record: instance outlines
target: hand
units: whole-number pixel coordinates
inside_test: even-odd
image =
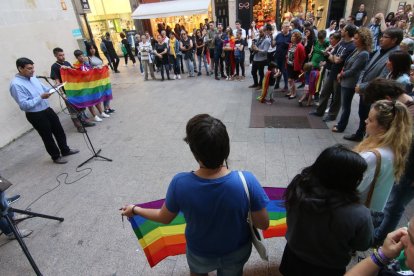
[[[139,209],[141,208],[137,206],[135,208],[135,214],[134,214],[132,210],[135,205],[131,204],[128,205],[123,206],[125,207],[120,208],[121,212],[122,210],[121,214],[128,217],[132,217],[133,216],[137,214]]]
[[[40,95],[42,99],[47,99],[53,94],[49,93],[44,93]]]
[[[407,236],[408,235],[406,226],[402,228],[398,229],[388,234],[386,238],[382,247],[382,251],[385,256],[390,259],[393,259],[399,256],[400,253],[403,248],[403,245],[401,241],[403,237]]]
[[[340,82],[342,78],[342,76],[340,72],[337,76],[337,81]]]
[[[360,88],[359,85],[356,85],[355,90],[356,93],[359,94],[360,94],[361,90],[360,92]]]

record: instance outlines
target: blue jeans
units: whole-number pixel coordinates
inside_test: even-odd
[[[202,55],[197,55],[198,63],[198,72],[201,73],[201,65],[202,67],[201,61],[203,61],[206,72],[206,74],[209,72],[208,69],[206,55],[204,54]]]
[[[224,256],[215,258],[209,258],[197,256],[192,253],[187,246],[186,255],[188,264],[191,272],[199,274],[204,274],[216,270],[218,276],[242,276],[244,264],[247,262],[251,254],[252,247],[252,243],[250,241],[244,245],[240,248]]]
[[[9,235],[12,231],[7,222],[5,218],[1,218],[0,221],[0,231],[7,235],[8,233]],[[6,197],[4,192],[0,192],[0,213],[5,213],[5,208],[8,208],[8,205]],[[15,215],[11,212],[7,212],[8,216],[11,218]]]
[[[341,105],[342,113],[340,119],[337,124],[337,127],[339,131],[344,131],[347,126],[349,119],[351,111],[351,106],[353,97],[355,93],[355,89],[353,88],[348,88],[340,86],[341,101]]]
[[[384,215],[383,219],[381,223],[378,227],[374,229],[374,241],[379,242],[383,241],[388,233],[394,230],[397,226],[404,212],[405,208],[410,202],[414,197],[414,188],[413,184],[414,180],[414,149],[413,145],[410,150],[409,155],[406,162],[404,172],[398,184],[394,184],[391,193],[384,210]]]
[[[190,76],[194,76],[194,67],[193,62],[189,57],[188,59],[184,59],[186,64],[187,70]]]

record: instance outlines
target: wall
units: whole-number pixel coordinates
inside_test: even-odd
[[[52,53],[52,49],[58,46],[66,50],[67,59],[72,62],[73,52],[78,46],[76,39],[72,35],[72,30],[79,28],[75,15],[71,0],[61,0],[66,3],[67,10],[62,10],[61,1],[39,0],[14,0],[12,1],[0,1],[0,9],[2,14],[0,18],[0,37],[2,37],[0,44],[2,51],[2,65],[0,68],[0,109],[2,112],[0,119],[0,127],[1,131],[0,140],[0,147],[5,145],[31,128],[31,126],[26,120],[24,112],[21,111],[9,93],[9,85],[10,81],[17,72],[15,65],[16,59],[20,57],[27,57],[31,59],[35,62],[35,66],[36,74],[49,76],[50,72],[50,66],[55,60]],[[58,99],[55,94],[50,101],[52,107],[59,107]]]

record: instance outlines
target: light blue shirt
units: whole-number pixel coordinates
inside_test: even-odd
[[[47,99],[42,99],[40,95],[48,91],[52,88],[46,86],[42,83],[35,77],[28,78],[17,74],[10,84],[10,91],[11,95],[17,103],[19,105],[20,109],[26,112],[37,112],[42,111],[48,108],[49,106]]]

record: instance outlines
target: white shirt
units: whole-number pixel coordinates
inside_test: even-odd
[[[246,38],[246,32],[242,27],[241,29],[242,33],[241,38],[244,39]],[[233,35],[236,37],[238,30],[239,29],[234,29],[233,31]]]

